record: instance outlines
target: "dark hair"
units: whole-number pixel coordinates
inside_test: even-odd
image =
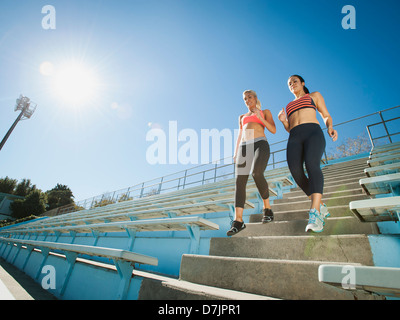
[[[299,75],[293,75],[288,78],[290,79],[292,77],[297,77],[300,81],[305,83],[305,80]],[[303,89],[306,94],[310,93],[307,87],[305,86],[304,85]]]

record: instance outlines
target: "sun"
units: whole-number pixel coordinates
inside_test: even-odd
[[[97,94],[98,84],[97,78],[94,72],[81,64],[75,63],[68,63],[54,69],[53,87],[55,95],[65,103],[70,104],[74,106],[79,105],[83,105],[88,103],[95,98]]]

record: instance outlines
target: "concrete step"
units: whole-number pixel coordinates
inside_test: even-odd
[[[274,200],[272,207],[275,217],[274,222],[267,224],[260,223],[263,214],[252,214],[244,230],[231,238],[212,238],[210,244],[210,256],[192,255],[183,255],[179,280],[265,296],[286,299],[355,299],[375,299],[372,295],[349,292],[318,282],[318,265],[328,263],[374,265],[371,250],[367,234],[380,234],[376,223],[362,223],[354,217],[349,208],[349,202],[368,198],[363,192],[357,180],[366,177],[363,171],[367,164],[367,158],[327,166],[323,168],[325,181],[323,201],[327,204],[332,217],[327,218],[323,233],[306,233],[305,228],[307,224],[310,201],[300,188],[296,188],[283,195],[283,199]]]
[[[279,202],[275,201],[271,206],[271,207],[274,212],[292,210],[309,210],[311,203],[309,199],[305,198],[305,200],[295,201],[283,201]],[[327,199],[323,199],[327,206],[329,207],[331,206],[348,205],[351,201],[368,199],[368,196],[364,194],[351,194],[349,195],[345,195],[337,197],[332,197]]]
[[[344,174],[343,176],[339,175],[330,177],[324,177],[324,189],[327,187],[337,186],[350,183],[355,183],[355,184],[359,183],[359,180],[365,178],[366,176],[365,174],[355,173],[357,174],[351,173],[347,173],[349,174]]]
[[[353,173],[364,174],[364,170],[367,166],[367,164],[363,164],[365,165],[360,165],[338,169],[329,169],[323,168],[322,171],[324,175],[325,176],[330,177],[337,174],[338,175],[350,174]]]
[[[323,170],[338,170],[349,167],[355,167],[361,165],[367,166],[367,161],[370,159],[367,157],[363,158],[349,161],[346,161],[338,163],[333,164],[329,164],[323,167]]]
[[[318,268],[321,263],[320,261],[284,260],[235,257],[207,256],[195,255],[182,255],[180,278],[182,280],[205,285],[211,285],[232,290],[241,291],[260,295],[277,297],[283,299],[289,299],[293,300],[302,299],[312,300],[317,299],[353,300],[354,296],[352,292],[341,290],[319,282],[318,279]],[[357,299],[374,299],[372,295],[357,294]]]
[[[338,181],[343,179],[347,179],[350,177],[354,179],[354,183],[356,181],[358,181],[358,179],[366,177],[366,174],[361,170],[356,170],[358,171],[351,170],[353,171],[339,172],[333,172],[330,174],[323,173],[324,175],[324,181],[327,182]]]
[[[301,210],[295,209],[294,210],[274,211],[274,222],[283,221],[300,220],[304,220],[309,218],[309,214],[308,210],[300,209]],[[348,205],[341,205],[339,206],[328,206],[330,214],[332,218],[337,217],[345,217],[347,216],[354,217],[354,215],[351,211]],[[257,223],[262,221],[263,213],[255,214],[250,215],[249,222],[252,223]]]
[[[366,176],[366,174],[364,172],[364,168],[359,168],[355,169],[348,169],[340,171],[331,171],[327,172],[322,170],[325,180],[331,180],[337,177],[341,178],[345,178],[347,176],[352,176],[356,177],[360,176],[361,178]]]
[[[193,283],[186,281],[147,272],[136,270],[135,275],[143,278],[139,294],[138,300],[172,300],[176,301],[185,300],[276,300],[276,298],[243,292],[211,286]]]
[[[335,180],[335,183],[325,183],[324,188],[324,194],[331,192],[333,192],[339,190],[344,190],[348,189],[350,190],[359,188],[360,190],[361,188],[359,181],[361,179],[346,179],[346,181],[341,181]],[[284,197],[289,195],[290,196],[297,193],[300,194],[304,194],[300,187],[296,187],[291,189],[290,190],[290,191],[283,194]]]
[[[373,266],[373,259],[369,240],[367,235],[346,235],[316,236],[305,235],[301,236],[266,236],[244,237],[220,238],[212,238],[210,245],[210,255],[217,256],[242,257],[270,259],[292,260],[345,262],[343,263],[352,262],[359,263],[364,265]]]
[[[267,236],[297,236],[308,235],[305,232],[305,228],[308,223],[308,219],[304,220],[276,221],[267,224],[257,223],[247,223],[245,229],[232,237],[244,237]],[[339,217],[327,218],[323,233],[315,234],[313,233],[309,235],[334,235],[357,234],[380,234],[376,223],[363,223],[354,217],[347,216],[349,217]]]
[[[332,192],[332,190],[339,190],[345,188],[353,189],[357,187],[361,188],[359,184],[359,180],[366,177],[365,175],[348,175],[342,178],[333,178],[329,180],[324,179],[324,193],[328,192]],[[287,194],[291,194],[296,192],[305,194],[304,193],[300,187],[295,187],[289,190],[291,191],[286,193],[285,192],[284,196]]]
[[[324,187],[327,186],[338,185],[348,183],[358,183],[359,179],[364,178],[367,176],[365,174],[355,173],[349,173],[341,176],[339,175],[326,178],[324,178]]]
[[[362,189],[359,185],[355,185],[355,188],[349,189],[345,186],[339,186],[334,188],[330,188],[328,193],[326,190],[324,190],[323,199],[325,201],[332,198],[345,196],[346,195],[357,195],[364,194]],[[303,191],[297,191],[292,193],[293,192],[286,193],[284,194],[282,199],[278,199],[274,200],[274,204],[287,203],[291,201],[297,201],[308,200],[309,198],[305,195]]]
[[[320,170],[322,170],[324,174],[331,175],[336,173],[353,172],[358,172],[362,173],[365,168],[368,167],[367,162],[366,160],[365,163],[360,164],[350,165],[339,167],[333,167],[335,166],[329,167],[325,167]]]

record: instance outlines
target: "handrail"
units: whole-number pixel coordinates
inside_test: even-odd
[[[400,132],[390,133],[386,124],[388,122],[400,119],[400,117],[393,118],[388,120],[384,120],[381,114],[380,114],[382,121],[377,123],[372,124],[367,126],[367,130],[371,141],[372,146],[375,147],[375,145],[374,141],[377,140],[385,138],[388,138],[390,143],[392,143],[392,136],[394,136],[398,134],[400,134]],[[381,136],[374,138],[372,138],[372,134],[371,133],[370,128],[374,126],[375,126],[382,124],[385,130],[386,134],[386,135]]]

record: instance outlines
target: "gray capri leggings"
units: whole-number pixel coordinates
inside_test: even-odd
[[[236,173],[235,205],[235,207],[245,208],[244,207],[246,196],[246,185],[252,168],[252,176],[256,184],[258,191],[263,199],[269,199],[269,191],[268,184],[264,176],[264,172],[267,166],[270,155],[270,147],[268,142],[264,136],[253,140],[242,143],[239,147],[239,152],[235,167]]]

